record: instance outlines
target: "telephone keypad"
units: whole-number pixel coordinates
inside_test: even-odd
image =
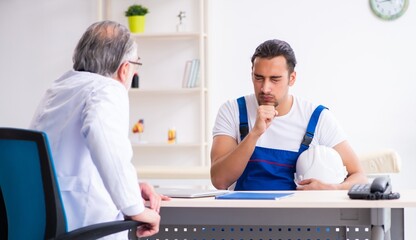
[[[361,192],[368,192],[366,193],[370,192],[370,188],[371,186],[367,184],[356,184],[354,185],[353,185],[351,189],[352,191]]]

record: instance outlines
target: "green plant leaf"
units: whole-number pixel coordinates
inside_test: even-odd
[[[131,16],[143,16],[149,13],[148,8],[144,7],[145,6],[135,4],[130,6],[129,7],[125,13],[125,15],[126,17]]]

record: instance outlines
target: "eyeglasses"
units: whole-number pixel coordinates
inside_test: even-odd
[[[133,61],[129,60],[128,62],[131,64],[137,65],[133,68],[135,72],[138,72],[139,70],[139,66],[143,65],[141,64],[143,63],[139,62],[140,58],[139,57],[137,61]]]
[[[140,61],[139,63],[140,57],[138,57],[137,61],[132,61],[130,60],[128,61],[129,63],[141,66],[142,64]]]

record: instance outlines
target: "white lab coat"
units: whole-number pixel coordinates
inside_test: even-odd
[[[36,112],[30,128],[46,132],[48,136],[67,218],[69,230],[96,223],[123,219],[123,215],[135,215],[140,213],[145,209],[140,193],[135,168],[131,163],[132,153],[131,145],[128,137],[129,125],[129,112],[128,93],[124,86],[116,80],[91,73],[85,72],[69,71],[53,83],[52,87],[47,91]]]

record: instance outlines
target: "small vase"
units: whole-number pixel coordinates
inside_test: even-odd
[[[143,143],[144,142],[143,137],[143,133],[138,133],[138,141],[139,143]]]
[[[128,19],[129,28],[132,33],[140,33],[144,32],[145,26],[145,16],[129,16]]]

